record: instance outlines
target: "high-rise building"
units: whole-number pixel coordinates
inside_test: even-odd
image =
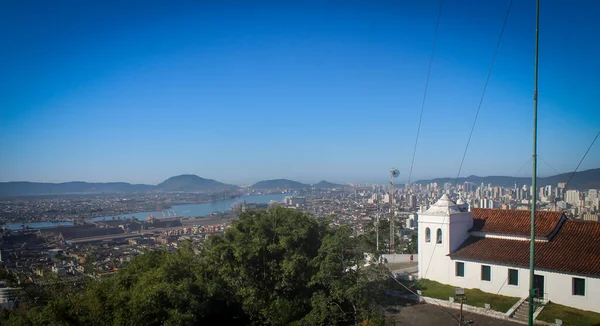
[[[385,203],[390,203],[390,195],[387,193],[383,195],[382,202]]]
[[[495,186],[497,187],[493,187],[493,194],[492,198],[494,198],[495,199],[500,197],[501,193],[500,189],[502,188]]]
[[[444,185],[444,189],[447,193],[452,187],[452,184],[450,183],[445,183]]]
[[[517,200],[522,200],[522,190],[519,188],[515,187],[514,194],[514,198]]]
[[[467,193],[468,191],[468,193],[473,191],[473,185],[475,185],[471,182],[465,182],[464,185],[465,188],[464,188]]]
[[[580,192],[577,190],[568,190],[565,192],[565,196],[564,200],[568,203],[574,206],[579,206],[580,202]]]
[[[564,188],[558,187],[554,189],[554,192],[555,198],[563,198],[563,194]]]
[[[417,199],[415,195],[410,195],[409,198],[409,204],[411,209],[415,209],[417,205]]]

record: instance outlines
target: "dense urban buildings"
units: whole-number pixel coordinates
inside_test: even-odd
[[[517,184],[511,187],[466,182],[460,185],[431,183],[399,186],[390,194],[388,185],[369,185],[333,186],[326,188],[279,189],[275,191],[251,191],[250,194],[279,193],[281,199],[268,202],[252,202],[253,195],[231,206],[226,212],[214,212],[206,216],[187,216],[181,208],[177,214],[171,207],[175,204],[189,204],[223,196],[187,193],[26,197],[6,198],[1,201],[1,216],[4,222],[19,222],[16,228],[3,228],[0,239],[0,266],[11,273],[40,286],[61,280],[76,284],[90,278],[103,278],[114,274],[134,257],[148,250],[164,249],[173,251],[183,243],[191,243],[199,251],[205,239],[228,228],[240,212],[283,206],[309,213],[316,218],[327,217],[333,227],[350,226],[354,237],[377,231],[379,239],[389,239],[389,229],[379,229],[378,225],[388,224],[392,215],[398,240],[393,251],[397,254],[419,254],[418,271],[414,276],[463,287],[475,287],[487,291],[523,297],[525,292],[527,275],[520,256],[528,254],[524,247],[515,252],[521,260],[513,262],[511,257],[498,257],[488,260],[485,251],[488,243],[505,241],[507,246],[528,244],[525,238],[514,241],[514,237],[524,237],[528,227],[528,220],[519,222],[521,229],[488,231],[496,221],[527,215],[532,196],[530,186]],[[548,234],[541,235],[548,244],[549,256],[556,250],[556,257],[575,254],[557,248],[579,233],[581,239],[594,238],[598,222],[598,189],[565,190],[565,183],[537,188],[540,221],[549,220]],[[555,265],[544,267],[542,259],[539,273],[545,283],[540,291],[556,302],[583,309],[596,311],[594,286],[599,274],[597,270],[582,271],[576,265],[555,269]],[[18,307],[17,288],[0,284],[0,304],[4,307]],[[73,224],[41,228],[29,227],[27,221],[66,221]],[[477,274],[480,266],[489,266],[485,283],[478,278],[457,276],[462,273]],[[131,217],[126,215],[149,209],[158,209],[162,212],[157,216]],[[91,219],[107,212],[125,215],[102,220]],[[561,295],[567,285],[575,282],[573,290],[578,294]],[[382,254],[391,250],[383,241],[378,252]],[[492,212],[484,229],[478,222],[485,219]],[[474,237],[485,237],[485,241],[469,240]],[[486,240],[497,233],[501,238]],[[461,273],[455,272],[459,262]]]

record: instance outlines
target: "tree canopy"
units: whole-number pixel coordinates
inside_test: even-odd
[[[23,312],[11,311],[0,316],[0,324],[7,325],[187,325],[224,323],[228,325],[263,324],[323,325],[368,323],[381,324],[384,320],[378,303],[382,291],[378,281],[385,278],[387,270],[383,266],[374,265],[363,267],[363,253],[357,246],[357,241],[351,237],[352,231],[345,227],[332,228],[324,221],[292,209],[276,208],[271,210],[244,212],[225,233],[208,238],[200,252],[196,254],[190,243],[184,243],[176,252],[150,251],[138,256],[112,277],[90,282],[81,292],[63,291],[50,297],[40,305]]]

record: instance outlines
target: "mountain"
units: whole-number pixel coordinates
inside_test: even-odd
[[[473,182],[476,186],[482,183],[487,184],[491,184],[495,186],[510,187],[514,187],[515,183],[520,186],[525,185],[531,185],[531,177],[518,177],[496,176],[481,177],[477,176],[470,176],[465,178],[458,178],[457,184],[462,184],[465,182]],[[576,189],[580,190],[591,189],[600,189],[600,168],[597,168],[583,171],[576,172],[566,188],[571,189]],[[572,172],[546,177],[537,177],[537,187],[542,187],[548,185],[556,186],[560,182],[567,182],[571,176]],[[454,178],[435,178],[437,179],[425,180],[420,180],[414,183],[421,184],[427,184],[435,182],[439,184],[450,183],[454,184],[455,180]]]
[[[299,182],[286,179],[275,179],[273,180],[268,180],[260,181],[251,186],[251,188],[256,189],[294,189],[309,188],[312,186],[305,184]]]
[[[126,193],[140,193],[154,191],[162,191],[166,192],[173,191],[196,192],[214,192],[239,189],[238,186],[226,184],[210,179],[201,178],[195,175],[180,175],[168,179],[158,185],[131,184],[123,182],[95,183],[82,182],[50,183],[24,182],[0,182],[0,196],[23,195],[51,195],[74,194]]]
[[[322,189],[341,188],[347,187],[345,185],[337,184],[322,180],[316,184],[312,185],[313,188]]]
[[[213,192],[239,189],[239,186],[222,183],[212,179],[207,179],[194,175],[186,174],[172,177],[157,185],[157,190],[168,191],[197,192]]]
[[[146,192],[155,188],[156,186],[139,184],[132,184],[121,182],[99,183],[78,182],[54,183],[20,182],[0,182],[0,195],[25,195],[48,194],[52,195],[61,194],[94,193],[125,193]]]

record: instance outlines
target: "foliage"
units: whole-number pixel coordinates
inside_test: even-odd
[[[537,319],[551,323],[554,323],[557,318],[563,320],[564,325],[600,325],[600,313],[576,309],[571,307],[560,305],[553,302],[549,302],[538,316]]]
[[[357,324],[363,322],[370,325],[382,324],[384,320],[378,306],[382,291],[380,280],[386,278],[386,269],[381,266],[363,267],[363,252],[357,249],[350,230],[344,227],[333,229],[328,226],[326,219],[317,220],[296,210],[278,208],[267,211],[254,211],[242,213],[239,219],[223,234],[209,237],[199,255],[195,254],[190,242],[182,246],[175,252],[153,251],[139,255],[112,277],[91,282],[80,292],[54,289],[58,295],[50,296],[42,304],[23,313],[16,312],[0,315],[1,325],[148,325],[245,324],[270,325],[293,324],[298,325]]]
[[[485,307],[486,303],[490,304],[492,310],[498,311],[503,313],[509,310],[520,298],[493,294],[482,291],[478,289],[465,289],[465,292],[467,300],[465,303],[472,306]],[[456,287],[440,283],[426,279],[422,279],[418,281],[417,288],[421,290],[424,296],[445,300],[448,300],[449,297],[454,297]]]
[[[418,254],[418,233],[416,232],[412,234],[411,239],[408,245],[408,253],[417,254]]]
[[[390,224],[388,220],[382,220],[379,221],[379,251],[377,251],[377,229],[374,222],[371,222],[366,225],[365,233],[359,236],[360,245],[362,250],[374,255],[376,257],[389,252]],[[401,227],[400,223],[396,223],[396,231],[398,231],[395,235],[395,252],[402,252],[402,247],[403,241],[399,234]]]

